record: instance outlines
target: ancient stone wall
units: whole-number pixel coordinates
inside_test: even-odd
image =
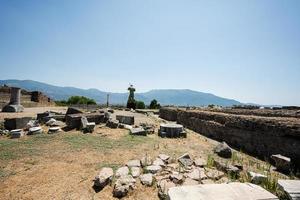
[[[32,92],[22,89],[21,94],[21,104],[25,107],[29,107],[48,106],[55,106],[55,102],[48,97],[42,93],[37,91]],[[4,86],[0,86],[0,108],[3,108],[10,100],[10,87]]]
[[[271,154],[281,154],[290,157],[296,163],[299,168],[300,164],[300,122],[299,118],[265,117],[229,114],[218,112],[203,111],[199,110],[195,111],[187,111],[182,109],[168,108],[162,108],[160,111],[160,117],[167,120],[174,120],[188,128],[208,137],[221,141],[225,141],[230,145],[238,150],[242,150],[249,153],[257,156],[263,159],[269,159]]]

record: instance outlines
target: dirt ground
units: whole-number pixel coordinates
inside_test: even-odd
[[[67,199],[114,199],[112,196],[112,186],[105,187],[102,191],[96,192],[92,187],[94,178],[102,167],[106,166],[111,167],[115,170],[126,163],[129,159],[140,159],[146,155],[151,155],[153,158],[159,154],[164,153],[176,158],[184,153],[188,153],[194,158],[201,157],[205,159],[212,155],[212,149],[219,143],[187,129],[187,138],[177,139],[163,139],[154,134],[146,136],[130,136],[128,130],[122,129],[112,129],[108,128],[103,125],[97,125],[93,134],[84,134],[79,131],[70,131],[52,135],[44,134],[33,136],[26,136],[20,139],[11,139],[4,137],[0,137],[0,199]],[[146,187],[142,185],[137,180],[137,188],[123,199],[158,199],[156,186]],[[148,116],[143,114],[133,113],[122,111],[118,111],[113,115],[122,113],[134,115],[136,120],[136,125],[142,122],[150,124],[155,124],[157,129],[162,120],[155,116]],[[26,110],[21,114],[6,114],[0,113],[0,120],[6,117],[21,116],[36,116],[36,113],[51,110],[66,112],[66,108],[31,108]],[[238,152],[240,157],[245,157],[256,165],[265,166],[266,163]]]

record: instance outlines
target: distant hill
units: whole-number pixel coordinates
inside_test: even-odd
[[[224,106],[229,106],[236,105],[241,103],[235,100],[231,99],[222,98],[212,94],[195,91],[186,89],[182,90],[176,89],[158,89],[143,93],[136,93],[136,99],[144,101],[148,105],[152,99],[157,99],[159,103],[163,105],[194,106],[203,106],[211,104],[219,105]],[[29,80],[0,80],[0,85],[6,85],[19,87],[31,91],[35,91],[35,90],[43,92],[51,98],[56,100],[60,100],[67,99],[71,96],[77,95],[84,96],[95,99],[99,103],[105,103],[107,94],[110,93],[110,103],[115,104],[126,104],[128,95],[128,93],[114,93],[101,91],[97,89],[81,89],[73,87],[61,87],[35,81]]]

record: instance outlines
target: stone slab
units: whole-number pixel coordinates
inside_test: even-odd
[[[81,117],[85,116],[87,118],[88,122],[95,122],[95,124],[103,123],[104,121],[104,114],[95,114],[91,113],[93,114],[74,114],[66,115],[66,123],[69,128],[75,128],[79,129],[81,125]]]
[[[176,187],[170,188],[168,192],[168,196],[170,200],[187,200],[185,199],[194,200],[251,200],[280,200],[276,196],[267,191],[261,187],[253,184],[247,183],[239,183],[235,183],[223,184],[210,184],[204,185],[186,186]]]
[[[278,180],[278,186],[284,191],[285,191],[291,200],[300,200],[300,180]]]

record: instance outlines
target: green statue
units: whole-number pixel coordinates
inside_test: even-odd
[[[133,85],[130,85],[129,89],[128,87],[129,93],[129,95],[127,103],[127,108],[130,108],[135,109],[136,107],[136,102],[134,98],[135,87],[134,89]]]

